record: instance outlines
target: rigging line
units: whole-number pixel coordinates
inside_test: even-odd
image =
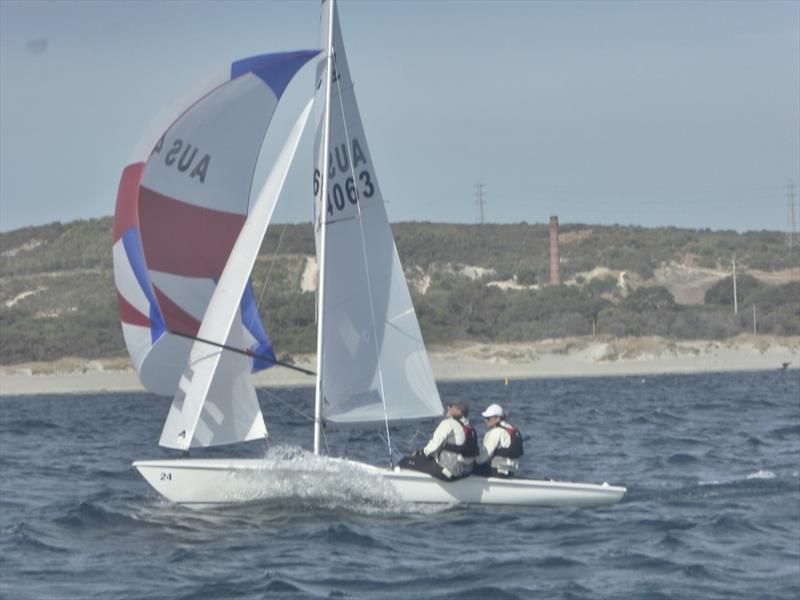
[[[390,465],[393,466],[393,458],[391,450],[391,438],[389,429],[388,414],[386,406],[385,390],[383,378],[380,352],[377,339],[377,330],[372,293],[371,279],[369,271],[365,236],[360,194],[358,190],[358,186],[354,186],[356,193],[356,206],[359,217],[358,221],[361,237],[361,243],[366,276],[371,319],[373,332],[372,336],[377,360],[379,385],[382,403],[389,454]],[[339,102],[344,130],[346,151],[350,165],[350,169],[353,181],[358,181],[355,174],[349,134],[343,104],[341,82],[341,78],[337,78],[336,82],[339,95]],[[337,74],[339,72],[338,67],[335,63],[336,59],[335,52],[332,57]]]
[[[378,431],[378,435],[382,441],[386,444],[391,458],[394,452],[402,456],[402,452],[387,439],[379,429]],[[394,466],[392,462],[392,467]]]
[[[349,450],[352,439],[352,433],[350,433],[347,438],[345,445],[344,450],[342,454],[342,458],[346,458]]]
[[[278,255],[286,230],[288,226],[288,223],[285,223],[281,232],[277,246],[272,258],[268,272],[256,305],[257,307],[260,306],[262,300],[271,276],[272,271]]]
[[[288,402],[266,389],[262,388],[261,387],[261,391],[265,393],[268,397],[281,403],[288,408],[305,419],[313,423],[314,418],[307,414],[302,411]]]
[[[408,441],[408,443],[409,445],[413,443],[417,438],[420,434],[420,430],[418,429],[417,429]]]
[[[327,438],[324,427],[321,431],[321,432],[326,451],[326,453],[329,457],[331,454],[330,449]]]
[[[259,314],[258,308],[259,308],[269,282],[273,268],[277,258],[288,224],[289,223],[285,223],[281,232],[277,246],[272,258],[269,269],[257,301],[255,305],[256,309],[251,316],[247,325],[246,324],[247,329],[251,329],[253,326],[256,319]]]
[[[267,361],[275,365],[280,366],[309,375],[315,376],[316,374],[312,371],[283,362],[269,356],[258,354],[249,350],[233,347],[206,339],[172,330],[168,330],[171,334],[188,339],[201,342],[213,346],[250,357]]]
[[[286,407],[297,414],[310,422],[314,423],[315,419],[313,416],[309,415],[273,393],[266,389],[262,388],[261,389],[268,397],[281,403]],[[322,431],[322,436],[325,446],[327,455],[330,455],[330,450],[324,428]]]

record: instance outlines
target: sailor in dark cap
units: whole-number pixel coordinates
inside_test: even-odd
[[[466,400],[456,399],[447,403],[446,416],[437,427],[427,445],[410,456],[402,459],[398,465],[402,468],[425,472],[443,480],[448,481],[469,475],[471,473],[475,458],[479,453],[477,435],[468,422],[469,404]]]

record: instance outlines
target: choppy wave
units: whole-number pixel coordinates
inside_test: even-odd
[[[776,477],[775,473],[771,471],[767,470],[760,470],[750,474],[746,476],[746,479],[775,479]]]
[[[14,419],[4,422],[0,426],[0,434],[33,435],[43,434],[45,432],[53,432],[62,428],[58,423],[54,423],[47,419],[41,418],[36,418],[24,417],[22,418]]]
[[[21,522],[5,528],[1,532],[4,537],[15,540],[18,545],[27,548],[31,548],[38,551],[43,550],[49,552],[62,553],[69,553],[69,548],[54,542],[25,522]]]

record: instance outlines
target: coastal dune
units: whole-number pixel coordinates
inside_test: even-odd
[[[759,370],[775,370],[800,367],[800,337],[786,337],[741,335],[732,339],[720,341],[674,341],[656,337],[622,338],[581,337],[557,339],[526,343],[499,344],[467,342],[442,348],[432,348],[429,355],[436,380],[544,378],[548,377],[617,376],[669,373],[690,373]],[[31,363],[0,367],[0,395],[69,394],[108,392],[144,391],[128,360],[119,358],[90,360],[75,358],[66,358],[50,363]],[[313,377],[283,368],[273,368],[255,375],[255,380],[258,387],[310,386],[315,383]],[[316,367],[314,355],[295,355],[294,364],[312,370]]]

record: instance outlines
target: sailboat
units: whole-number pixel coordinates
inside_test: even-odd
[[[198,506],[258,501],[287,471],[264,459],[188,457],[189,450],[263,439],[267,432],[251,373],[273,367],[297,368],[278,361],[257,310],[250,274],[307,121],[313,116],[315,127],[313,178],[315,243],[319,268],[317,321],[318,327],[313,452],[321,456],[323,429],[382,428],[391,458],[393,426],[441,417],[442,406],[395,244],[359,113],[334,0],[322,0],[320,51],[310,50],[256,56],[238,61],[166,109],[136,148],[120,182],[114,224],[114,272],[125,343],[143,385],[152,392],[174,397],[158,445],[185,453],[180,459],[136,460],[133,465],[150,485],[171,502]],[[425,474],[390,466],[385,468],[343,458],[320,456],[320,470],[346,478],[355,473],[409,502],[566,506],[598,506],[618,502],[627,490],[619,486],[516,479],[470,477],[447,483]],[[297,70],[316,59],[316,90],[291,130],[261,190],[251,203],[251,183],[261,145],[280,97]]]

